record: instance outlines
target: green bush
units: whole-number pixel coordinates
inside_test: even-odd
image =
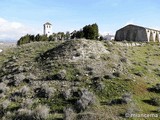
[[[18,40],[17,45],[21,45],[26,44],[31,42],[40,41],[51,41],[51,38],[46,36],[47,35],[41,35],[37,34],[36,36],[27,34],[28,35],[23,36]]]

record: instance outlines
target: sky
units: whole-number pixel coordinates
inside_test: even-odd
[[[0,0],[0,41],[5,41],[7,40],[16,41],[22,36],[28,34],[43,34],[43,24],[47,22],[51,23],[53,27],[53,32],[57,32],[62,31],[62,32],[78,30],[89,24],[97,23],[99,27],[99,31],[101,35],[111,34],[115,34],[116,30],[121,28],[128,24],[133,24],[137,25],[151,28],[156,29],[160,29],[160,0]]]

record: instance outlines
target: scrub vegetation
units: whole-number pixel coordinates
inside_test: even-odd
[[[115,120],[119,119],[142,120],[153,120],[157,118],[126,118],[125,114],[137,113],[138,114],[159,114],[160,102],[159,96],[160,92],[160,45],[157,43],[138,43],[126,42],[104,41],[80,39],[78,40],[54,41],[46,41],[34,42],[15,47],[15,48],[6,49],[0,53],[0,117],[3,120],[79,120]]]

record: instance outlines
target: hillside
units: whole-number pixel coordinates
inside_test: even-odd
[[[8,48],[12,48],[16,46],[16,43],[11,43],[7,42],[9,43],[0,42],[0,52],[2,52],[4,50]]]
[[[159,114],[160,110],[160,67],[160,47],[158,43],[133,43],[109,41],[103,42],[104,41],[84,40],[73,40],[62,42],[35,42],[8,49],[0,53],[0,117],[3,120],[79,120],[117,120],[121,119],[146,120],[155,120],[155,117],[128,118],[124,115],[133,114]]]

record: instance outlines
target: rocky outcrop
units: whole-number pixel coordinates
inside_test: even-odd
[[[57,74],[54,76],[49,76],[49,79],[65,80],[69,75],[69,71],[68,69],[69,67],[75,69],[71,74],[72,74],[77,71],[82,74],[84,75],[86,74],[97,75],[101,75],[110,72],[110,70],[105,68],[104,66],[108,66],[108,61],[105,60],[105,57],[108,57],[111,53],[111,51],[109,51],[109,47],[107,44],[106,46],[102,43],[104,42],[89,40],[84,40],[73,40],[67,41],[63,43],[52,49],[50,49],[39,56],[38,55],[37,60],[41,65],[42,63],[44,67],[43,69],[57,68],[56,67],[55,65],[58,63],[59,64],[58,68],[61,65],[64,66],[64,62],[66,67],[61,68],[66,70],[66,72],[62,71]]]
[[[64,42],[64,43],[50,50],[49,50],[43,54],[38,59],[46,61],[47,60],[59,60],[57,59],[69,60],[71,62],[76,62],[84,60],[96,59],[100,59],[100,56],[103,54],[108,54],[110,53],[102,43],[103,42],[87,40],[83,39],[85,40],[78,40],[74,41],[74,40]]]

